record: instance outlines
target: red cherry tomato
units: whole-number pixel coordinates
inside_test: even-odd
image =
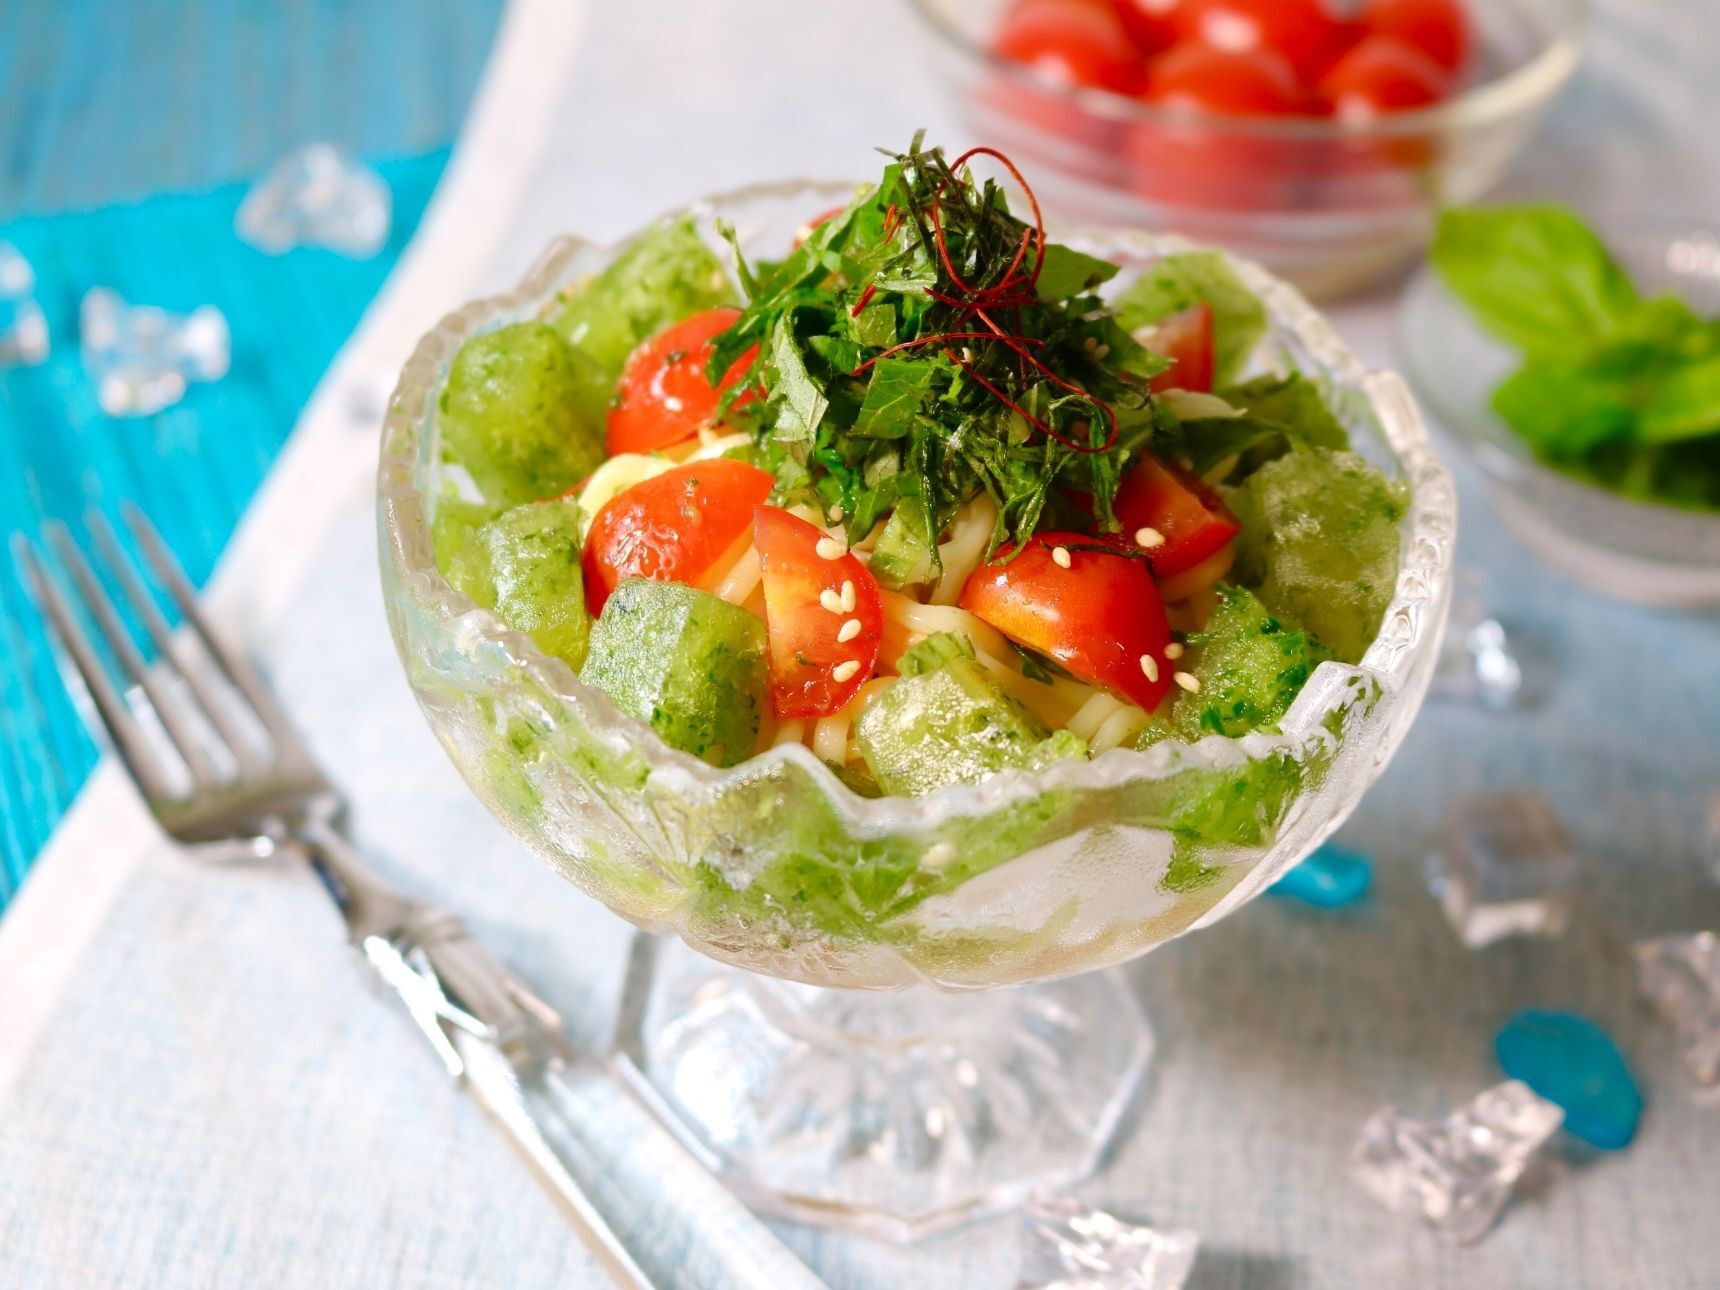
[[[1151,380],[1150,385],[1154,392],[1177,389],[1209,393],[1213,387],[1215,362],[1215,335],[1214,316],[1210,304],[1202,302],[1160,321],[1144,339],[1150,350],[1172,360],[1173,367]]]
[[[1463,70],[1469,58],[1472,38],[1469,20],[1460,0],[1373,0],[1362,9],[1360,22],[1368,34],[1393,39],[1422,52],[1449,74],[1455,76]]]
[[[826,559],[817,549],[827,536],[809,522],[776,507],[758,506],[754,520],[754,540],[762,565],[773,706],[778,718],[820,718],[845,707],[873,675],[883,633],[883,605],[877,583],[864,564],[849,553]]]
[[[1051,657],[1077,677],[1114,692],[1152,712],[1170,687],[1172,670],[1162,659],[1171,638],[1163,602],[1145,562],[1120,550],[1096,550],[1097,539],[1074,533],[1044,533],[1033,536],[1016,557],[1006,560],[1007,548],[968,579],[959,604],[1016,642]],[[1069,564],[1065,569],[1053,554],[1060,546],[1067,552]]]
[[[1369,36],[1343,57],[1320,82],[1317,90],[1334,115],[1343,120],[1368,121],[1387,114],[1423,108],[1443,100],[1449,89],[1449,75],[1428,56],[1398,41],[1380,36]]]
[[[1139,123],[1128,131],[1122,146],[1130,186],[1152,200],[1187,212],[1274,209],[1287,205],[1296,177],[1296,164],[1279,139],[1261,137],[1246,120],[1230,125],[1218,117],[1260,118],[1292,115],[1302,111],[1306,96],[1282,57],[1268,50],[1231,54],[1198,45],[1179,45],[1155,64],[1145,100],[1168,110],[1165,119]],[[1182,214],[1184,225],[1199,221]]]
[[[1139,53],[1149,57],[1162,53],[1176,43],[1180,33],[1178,11],[1185,0],[1111,0],[1112,8],[1124,30]]]
[[[733,459],[718,459],[685,464],[640,482],[616,495],[596,513],[584,547],[583,566],[586,598],[591,614],[597,615],[616,586],[627,577],[691,583],[731,548],[752,522],[754,509],[768,497],[775,483],[769,472]]]
[[[740,317],[737,308],[720,307],[696,315],[671,326],[633,351],[623,368],[616,401],[608,416],[606,441],[608,454],[653,452],[688,439],[711,422],[723,393],[743,378],[758,353],[756,346],[738,358],[719,386],[711,386],[705,370],[712,351],[711,340]]]
[[[1155,576],[1161,581],[1175,577],[1216,555],[1240,533],[1242,527],[1213,489],[1189,471],[1146,452],[1124,475],[1113,507],[1127,541],[1137,542],[1136,533],[1151,528],[1161,541],[1144,546]]]
[[[1106,0],[1020,0],[1007,12],[994,40],[994,50],[1000,55],[1032,67],[1047,76],[1063,83],[1129,93],[1139,86],[1141,57]]]
[[[1266,48],[1238,51],[1223,50],[1200,44],[1187,44],[1176,47],[1153,66],[1145,97],[1147,102],[1196,114],[1214,114],[1230,116],[1274,116],[1294,114],[1304,109],[1306,97],[1289,62],[1278,52]]]
[[[1269,49],[1285,58],[1302,84],[1313,84],[1352,41],[1351,25],[1339,20],[1321,0],[1185,0],[1176,10],[1183,40],[1199,42],[1221,51],[1239,54]]]

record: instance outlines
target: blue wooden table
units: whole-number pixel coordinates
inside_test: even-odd
[[[80,526],[88,513],[134,499],[155,517],[195,578],[204,578],[323,371],[389,272],[431,194],[495,31],[503,0],[0,0],[0,238],[14,242],[33,263],[53,342],[52,356],[39,367],[0,369],[0,538],[35,533],[49,516]],[[8,551],[0,557],[0,908],[93,766],[96,751],[67,698]],[[109,285],[131,301],[182,310],[213,302],[228,316],[234,346],[231,374],[156,417],[118,420],[102,415],[77,353],[76,312],[84,290]],[[288,150],[313,140],[331,140],[374,160],[394,192],[395,230],[382,254],[361,263],[309,248],[269,258],[234,237],[231,217],[248,181]]]

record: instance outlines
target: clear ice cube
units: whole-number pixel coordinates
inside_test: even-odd
[[[176,404],[184,395],[189,383],[213,381],[227,374],[230,358],[230,335],[226,319],[216,307],[205,305],[184,316],[153,307],[130,305],[111,289],[97,287],[84,294],[80,311],[80,337],[83,362],[97,389],[100,405],[109,416],[148,416]]]
[[[1429,858],[1427,876],[1430,887],[1466,946],[1476,949],[1513,934],[1560,935],[1569,923],[1577,877],[1577,859],[1549,802],[1539,793],[1519,791],[1461,797],[1448,805],[1439,849]]]
[[[1720,1085],[1720,939],[1714,932],[1704,932],[1670,936],[1640,943],[1634,948],[1640,992],[1675,1026],[1680,1055],[1688,1071],[1701,1085]]]
[[[35,297],[35,275],[29,262],[12,243],[0,240],[0,366],[33,365],[42,362],[49,353],[49,335],[45,316]]]
[[[1509,1081],[1482,1092],[1472,1102],[1440,1120],[1418,1121],[1389,1106],[1369,1119],[1352,1153],[1352,1172],[1357,1181],[1390,1210],[1415,1214],[1447,1240],[1460,1244],[1475,1242],[1493,1226],[1530,1160],[1562,1123],[1563,1112],[1518,1081]]]
[[[1489,711],[1504,712],[1538,706],[1546,697],[1554,665],[1546,650],[1535,644],[1532,635],[1498,617],[1488,603],[1486,584],[1471,576],[1455,595],[1430,695],[1436,698],[1476,706]]]
[[[270,254],[280,254],[299,246],[325,246],[351,258],[364,259],[376,255],[388,240],[391,224],[391,193],[385,181],[376,172],[330,143],[311,143],[296,150],[277,162],[247,193],[235,216],[235,229],[243,240]]]
[[[1184,1285],[1195,1259],[1199,1238],[1188,1230],[1161,1230],[1124,1220],[1068,1196],[1050,1196],[1031,1199],[1022,1212],[1022,1261],[1017,1290],[1176,1290]]]

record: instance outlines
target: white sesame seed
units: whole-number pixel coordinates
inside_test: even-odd
[[[861,664],[856,660],[848,660],[835,667],[832,672],[832,679],[839,684],[847,682],[859,672]]]
[[[1110,346],[1106,343],[1101,343],[1096,346],[1093,352],[1095,358],[1102,360],[1107,357],[1111,351]]]
[[[1159,679],[1159,667],[1157,661],[1150,655],[1145,654],[1140,656],[1139,663],[1144,674],[1150,683],[1156,683]]]
[[[857,606],[857,594],[855,586],[852,580],[844,580],[841,588],[839,597],[840,611],[845,614],[852,614]]]
[[[1070,568],[1072,563],[1071,555],[1066,547],[1060,545],[1054,547],[1051,554],[1054,562],[1060,567],[1066,569]]]
[[[823,537],[817,543],[815,549],[818,556],[824,560],[831,561],[840,559],[846,552],[846,547],[841,543],[830,537]]]
[[[1194,693],[1199,691],[1201,687],[1200,681],[1192,674],[1182,671],[1176,671],[1173,676],[1175,683],[1187,692]]]
[[[860,620],[856,618],[851,618],[844,622],[837,635],[838,643],[847,643],[860,634],[862,627]]]
[[[833,504],[829,509],[829,516],[832,522],[839,522],[844,519],[844,508],[839,504]]]
[[[1149,526],[1144,526],[1136,530],[1134,537],[1137,545],[1144,549],[1153,549],[1163,545],[1165,540],[1162,534],[1157,530]]]
[[[1184,651],[1184,646],[1182,643],[1173,641],[1165,647],[1164,656],[1167,660],[1176,660],[1182,658]]]
[[[840,595],[835,591],[827,588],[821,591],[819,597],[819,604],[828,612],[839,615],[845,613]]]

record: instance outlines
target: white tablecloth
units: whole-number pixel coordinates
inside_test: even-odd
[[[1627,947],[1635,936],[1720,923],[1720,894],[1696,863],[1700,807],[1717,774],[1719,621],[1629,611],[1536,572],[1466,487],[1464,555],[1489,566],[1513,616],[1556,641],[1561,658],[1554,702],[1517,722],[1433,705],[1343,838],[1379,855],[1378,889],[1363,908],[1329,915],[1269,900],[1131,967],[1161,1041],[1156,1073],[1112,1165],[1085,1193],[1118,1210],[1202,1233],[1196,1288],[1604,1286],[1662,1290],[1720,1284],[1720,1111],[1698,1106],[1676,1069],[1669,1039],[1633,998]],[[198,868],[162,845],[112,767],[100,772],[0,928],[0,1284],[7,1287],[466,1286],[599,1285],[583,1249],[476,1110],[455,1093],[390,1001],[366,986],[318,889],[295,872]],[[362,835],[403,883],[457,907],[596,1043],[612,1011],[626,929],[516,847],[462,787],[412,705],[382,624],[367,495],[373,436],[354,416],[435,316],[468,295],[509,282],[555,231],[614,236],[691,194],[781,175],[861,176],[917,126],[960,137],[906,49],[912,37],[899,6],[649,0],[598,7],[518,0],[448,180],[411,254],[330,377],[219,576],[214,608],[250,634],[318,750],[353,795]],[[1561,1152],[1483,1246],[1458,1252],[1373,1206],[1345,1177],[1345,1154],[1365,1115],[1389,1100],[1431,1115],[1496,1079],[1490,1037],[1512,1010],[1575,1006],[1613,1029],[1646,1081],[1650,1105],[1639,1140],[1626,1153],[1589,1159]],[[1688,3],[1614,0],[1589,66],[1517,184],[1599,200],[1715,208],[1720,168],[1711,139],[1720,15]],[[1501,783],[1552,793],[1584,849],[1586,889],[1578,921],[1566,939],[1462,951],[1419,882],[1446,797]],[[787,1225],[780,1232],[835,1286],[1009,1286],[1015,1233],[1006,1220],[903,1251]],[[1385,298],[1340,311],[1339,324],[1372,362],[1390,357]]]

